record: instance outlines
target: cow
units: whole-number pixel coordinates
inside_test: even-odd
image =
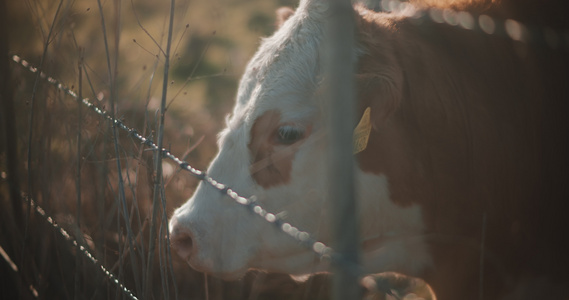
[[[482,31],[417,18],[407,11],[382,13],[355,6],[357,70],[355,75],[357,118],[368,122],[367,141],[355,154],[357,202],[361,241],[362,269],[365,274],[404,276],[424,280],[439,299],[566,299],[569,286],[569,232],[567,222],[569,191],[569,62],[566,50],[542,43],[510,38],[504,33],[489,34]],[[264,39],[245,71],[239,85],[234,109],[218,139],[219,152],[208,167],[208,175],[244,196],[254,196],[262,207],[325,243],[331,240],[329,209],[327,199],[327,135],[331,135],[325,125],[326,103],[322,96],[322,67],[324,26],[330,10],[326,0],[301,0],[297,10],[288,12],[283,24],[272,36]],[[228,280],[239,279],[249,268],[299,275],[329,271],[329,265],[315,258],[314,253],[255,217],[207,184],[201,183],[191,198],[173,213],[170,223],[171,245],[192,268]]]

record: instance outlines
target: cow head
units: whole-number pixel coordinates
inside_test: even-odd
[[[246,69],[239,87],[236,105],[224,131],[219,134],[219,152],[208,169],[209,176],[227,185],[244,197],[255,195],[261,206],[269,211],[283,215],[286,221],[310,233],[323,242],[330,242],[328,210],[326,203],[327,168],[326,163],[326,130],[324,123],[326,108],[322,100],[320,87],[322,79],[320,58],[325,50],[321,45],[328,8],[327,2],[322,0],[302,0],[297,10],[272,37],[265,39]],[[195,269],[226,278],[239,278],[249,267],[294,274],[308,273],[322,270],[326,267],[315,261],[314,254],[239,206],[207,184],[201,183],[192,198],[175,211],[170,223],[172,244],[179,254]],[[417,207],[398,208],[389,199],[388,178],[383,174],[363,171],[358,168],[357,172],[363,237],[371,239],[379,235],[403,228],[420,231],[421,227],[420,212]],[[360,96],[368,95],[365,101],[360,101],[359,106],[372,108],[372,120],[376,128],[381,116],[381,106],[376,98],[388,104],[392,99],[400,75],[381,58],[368,61],[359,71]],[[365,44],[358,52],[359,58],[372,56],[366,54]],[[408,220],[405,224],[398,224],[399,219]]]

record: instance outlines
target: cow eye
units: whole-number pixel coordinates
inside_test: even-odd
[[[277,133],[277,140],[279,143],[289,145],[294,143],[300,140],[304,137],[304,130],[300,128],[294,127],[289,125],[285,125],[278,128]]]

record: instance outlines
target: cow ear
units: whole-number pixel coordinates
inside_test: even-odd
[[[377,15],[366,10],[360,6],[355,6],[358,15],[356,18],[357,38],[357,42],[359,50],[356,78],[358,94],[359,117],[361,117],[367,106],[371,108],[370,120],[374,129],[379,129],[399,107],[403,94],[403,71],[396,56],[394,37],[392,30],[376,20]]]
[[[371,122],[374,129],[379,129],[398,108],[402,97],[402,79],[399,72],[395,69],[391,73],[381,73],[380,69],[377,73],[361,73],[356,76],[359,103],[358,106],[359,118],[368,106],[371,108]]]
[[[284,23],[287,20],[293,15],[295,11],[292,8],[288,7],[281,7],[276,10],[276,20],[275,24],[277,29],[279,29]]]

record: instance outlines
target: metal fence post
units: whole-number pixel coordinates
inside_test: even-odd
[[[329,130],[328,139],[330,147],[329,191],[332,221],[333,239],[333,247],[340,255],[340,259],[333,261],[334,278],[332,292],[333,299],[361,299],[362,294],[359,284],[359,275],[357,271],[359,263],[359,240],[357,214],[355,198],[353,140],[353,130],[355,110],[354,93],[354,13],[350,0],[330,0],[330,18],[327,25],[323,66],[325,73],[329,115]]]

